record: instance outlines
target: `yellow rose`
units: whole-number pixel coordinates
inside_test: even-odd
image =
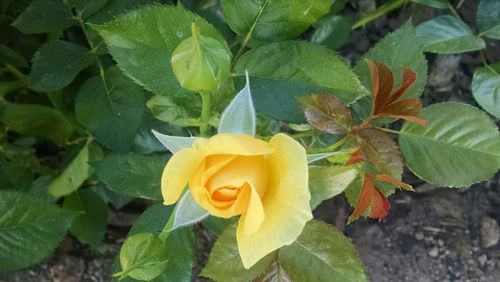
[[[225,218],[241,215],[237,229],[237,242],[240,255],[245,268],[249,268],[266,255],[283,246],[293,243],[300,234],[307,221],[312,218],[308,185],[308,169],[305,149],[293,139],[283,134],[277,134],[268,143],[254,138],[248,135],[228,134],[219,134],[207,139],[201,138],[195,141],[192,148],[186,148],[174,154],[167,164],[162,176],[162,194],[166,205],[174,204],[178,200],[187,184],[195,201],[212,215]]]

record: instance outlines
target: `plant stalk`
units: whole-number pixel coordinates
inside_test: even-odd
[[[202,105],[199,129],[200,127],[200,136],[202,137],[206,137],[209,123],[210,116],[210,112],[211,96],[209,92],[202,92],[204,91],[198,93],[200,94],[202,101]]]
[[[365,25],[370,22],[404,5],[406,1],[407,0],[395,0],[393,1],[385,4],[379,7],[375,10],[369,14],[363,17],[354,23],[352,27],[352,30],[354,30]]]

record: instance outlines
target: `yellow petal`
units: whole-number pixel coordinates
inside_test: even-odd
[[[218,134],[208,139],[199,138],[194,143],[194,148],[204,152],[205,156],[218,154],[250,156],[255,155],[265,155],[273,153],[274,149],[267,143],[261,140],[256,139],[248,135],[242,134]]]
[[[165,206],[166,205],[170,205],[175,203],[181,195],[186,185],[192,176],[201,164],[202,162],[202,156],[193,149],[187,148],[179,151],[172,156],[168,162],[163,172],[161,180],[161,188]]]
[[[262,201],[265,217],[259,229],[251,234],[247,234],[245,224],[246,218],[242,217],[237,228],[237,241],[240,254],[244,267],[248,269],[266,255],[283,246],[293,243],[300,234],[307,221],[313,218],[310,206],[310,195],[308,187],[308,170],[306,154],[304,148],[293,139],[283,134],[278,134],[271,139],[270,145],[276,149],[275,153],[269,156],[270,168],[272,172],[268,187]]]

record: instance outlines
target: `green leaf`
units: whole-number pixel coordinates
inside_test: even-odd
[[[349,38],[350,33],[352,28],[352,22],[348,17],[344,16],[334,15],[330,15],[332,16],[325,17],[319,20],[317,24],[314,32],[310,42],[322,44],[332,49],[336,49],[342,46]]]
[[[141,281],[149,281],[157,277],[165,270],[168,259],[168,250],[160,239],[155,235],[151,233],[139,233],[127,238],[120,251],[120,263],[122,268],[121,272],[114,274],[114,276],[119,276],[123,278],[128,276]]]
[[[21,191],[25,192],[29,190],[33,181],[33,174],[30,169],[29,169],[20,163],[16,162],[9,162],[4,160],[0,160],[0,190],[8,190]]]
[[[431,7],[439,9],[447,9],[449,6],[449,2],[446,0],[410,0],[413,2]]]
[[[61,0],[34,0],[28,7],[12,24],[15,27],[24,33],[28,34],[50,32],[58,31],[76,24],[76,21],[67,6]]]
[[[303,116],[297,104],[296,97],[302,95],[309,94],[313,91],[331,92],[345,103],[349,103],[361,96],[367,94],[365,89],[360,83],[357,77],[342,58],[332,51],[319,45],[311,43],[288,41],[289,42],[274,43],[256,48],[246,53],[237,60],[234,69],[237,74],[244,74],[247,69],[251,77],[252,95],[257,110],[261,111],[273,118],[282,119],[286,117],[286,121],[293,121],[298,122],[303,121]]]
[[[264,257],[249,269],[244,269],[239,253],[236,238],[236,225],[229,225],[219,237],[211,251],[207,265],[203,269],[200,275],[214,280],[223,282],[230,281],[251,281],[264,271],[275,261],[276,253],[274,252]]]
[[[73,235],[80,241],[95,247],[101,244],[103,240],[106,228],[108,215],[107,212],[107,206],[102,197],[89,189],[82,189],[67,196],[64,200],[63,206],[67,209],[76,211],[80,213],[73,222],[69,231]]]
[[[330,11],[333,0],[310,0],[306,1],[300,0],[249,0],[245,1],[237,0],[224,0],[222,3],[224,15],[231,29],[241,36],[246,36],[249,32],[255,40],[262,41],[281,41],[295,38],[308,29],[308,27]]]
[[[156,200],[161,199],[161,193],[160,182],[162,173],[166,163],[166,158],[158,155],[153,155],[145,156],[133,153],[122,154],[117,152],[106,157],[102,161],[93,162],[92,165],[100,180],[104,182],[111,190],[129,196]]]
[[[252,282],[288,282],[292,281],[289,275],[288,274],[278,262],[275,262],[263,273]]]
[[[331,225],[315,220],[311,220],[305,227],[302,233],[294,243],[280,249],[278,261],[293,281],[368,281],[364,269],[363,265],[357,254],[355,249],[347,237]]]
[[[70,194],[78,189],[88,177],[92,174],[92,170],[88,163],[90,159],[90,151],[96,152],[96,154],[101,154],[100,149],[90,150],[90,144],[87,142],[76,156],[60,175],[48,186],[48,193],[55,198],[58,198]]]
[[[189,226],[201,221],[210,215],[210,214],[197,203],[192,196],[191,192],[188,189],[182,196],[176,205],[174,211],[174,221],[171,231],[182,227]]]
[[[165,243],[169,255],[165,271],[160,276],[153,280],[155,282],[174,281],[179,282],[191,282],[192,271],[195,255],[195,238],[192,228],[184,228],[170,232]],[[172,206],[165,206],[161,204],[156,204],[147,209],[138,219],[131,229],[127,236],[131,236],[143,232],[147,232],[159,235],[166,224],[173,210]],[[127,277],[123,282],[136,281]]]
[[[307,122],[313,127],[318,130],[332,135],[339,134],[344,134],[351,130],[352,124],[352,116],[350,111],[337,97],[327,94],[313,94],[311,95],[303,96],[298,99],[304,111]]]
[[[153,133],[155,136],[172,154],[177,152],[185,148],[190,148],[192,147],[195,140],[199,138],[195,137],[173,136],[165,135],[153,130]]]
[[[92,133],[99,142],[116,151],[128,151],[133,143],[139,129],[145,109],[146,96],[142,88],[123,75],[117,68],[112,68],[105,72],[106,86],[104,85],[101,77],[94,77],[88,80],[80,89],[77,95],[75,107],[77,120],[81,123]]]
[[[120,16],[105,24],[93,26],[105,40],[111,54],[123,71],[136,82],[157,94],[168,96],[194,95],[183,90],[173,73],[172,67],[170,62],[173,50],[191,34],[191,25],[194,20],[199,28],[201,34],[214,39],[224,45],[226,44],[224,39],[217,30],[200,17],[186,10],[170,6],[151,5]]]
[[[0,62],[3,64],[9,64],[16,67],[27,67],[28,65],[24,57],[14,50],[3,44],[0,44]]]
[[[106,22],[112,20],[119,15],[139,8],[149,4],[158,3],[158,0],[107,0],[107,2],[104,7],[103,7],[96,13],[90,17],[87,21],[93,24],[101,24]],[[87,0],[80,0],[83,2],[87,2]],[[100,0],[93,0],[96,1],[102,1]]]
[[[500,119],[500,62],[484,67],[476,69],[473,76],[472,85],[472,93],[475,99],[480,106],[491,114]]]
[[[245,134],[252,136],[254,136],[256,132],[256,115],[253,103],[248,74],[246,74],[246,82],[245,86],[232,100],[223,112],[221,116],[218,131],[220,133]]]
[[[226,44],[219,41],[213,38],[201,35],[197,23],[193,21],[191,29],[192,36],[182,41],[174,50],[171,61],[174,74],[183,88],[195,92],[212,92],[218,89],[223,82],[230,76],[231,60],[231,55]]]
[[[87,18],[97,12],[107,4],[109,0],[74,0],[75,9],[81,14],[82,18]]]
[[[400,85],[402,80],[403,72],[403,67],[408,67],[417,74],[417,79],[413,87],[402,97],[411,98],[416,98],[421,96],[425,87],[427,79],[427,64],[420,41],[416,36],[414,28],[409,20],[399,29],[387,35],[365,54],[357,63],[354,69],[359,76],[363,84],[369,89],[371,88],[371,79],[368,67],[364,60],[366,58],[383,63],[389,67],[393,73],[394,77],[395,85]]]
[[[399,145],[406,164],[413,173],[424,180],[438,186],[461,187],[467,187],[473,184],[487,179],[493,176],[500,167],[500,135],[496,126],[490,118],[483,112],[471,106],[458,103],[451,102],[435,104],[424,109],[421,114],[422,118],[429,120],[429,125],[425,127],[410,123],[405,123],[400,132]]]
[[[30,87],[37,91],[50,92],[59,90],[70,84],[80,71],[91,65],[94,61],[94,56],[90,50],[79,45],[67,41],[55,40],[44,45],[38,50],[33,59],[32,71],[30,75]]]
[[[455,17],[446,15],[444,16],[440,16],[419,25],[415,30],[418,38],[424,46],[424,51],[443,54],[451,54],[479,50],[485,48],[485,44],[482,39],[473,34],[472,30],[462,21]]]
[[[174,102],[170,97],[159,95],[154,95],[148,100],[146,104],[155,118],[162,121],[173,125],[182,126],[186,125],[185,120],[189,118],[189,113],[185,109]]]
[[[353,167],[338,167],[330,166],[332,167],[311,166],[309,169],[309,187],[311,194],[311,208],[314,209],[323,201],[331,198],[343,192],[348,187],[358,174],[356,169]]]
[[[72,212],[67,211],[36,197],[18,192],[12,192],[0,191],[0,273],[10,272],[21,269],[36,263],[50,254],[59,243],[70,226],[74,216]]]
[[[34,104],[23,104],[5,103],[1,117],[1,121],[7,125],[9,129],[23,135],[40,137],[43,138],[48,139],[60,146],[64,145],[68,139],[73,135],[73,127],[63,116],[60,112],[48,107]]]
[[[481,35],[494,39],[500,39],[500,1],[496,0],[481,0],[477,8],[477,13],[476,18],[478,27]]]

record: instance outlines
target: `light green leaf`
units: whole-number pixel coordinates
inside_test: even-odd
[[[306,224],[302,233],[294,243],[280,249],[278,261],[293,281],[343,281],[347,282],[356,281],[368,281],[364,269],[363,265],[357,254],[355,249],[347,237],[331,225],[316,220],[312,220]]]
[[[210,214],[197,203],[192,196],[191,192],[188,189],[183,195],[177,203],[174,210],[174,222],[171,231],[182,227],[189,226],[201,221],[210,215]]]
[[[95,247],[101,244],[104,237],[108,218],[107,213],[107,206],[103,199],[97,194],[89,189],[81,189],[83,190],[76,191],[66,197],[63,204],[64,208],[78,212],[79,214],[73,222],[69,231],[80,241]]]
[[[72,212],[67,211],[36,197],[18,192],[12,192],[0,191],[0,273],[5,273],[21,269],[36,263],[50,254],[59,243],[70,226],[74,216]]]
[[[495,63],[486,67],[477,68],[474,73],[472,83],[472,93],[475,99],[480,106],[491,114],[500,119],[500,62]]]
[[[192,228],[183,228],[170,232],[164,244],[167,249],[169,255],[165,271],[159,276],[152,281],[154,282],[174,281],[177,282],[191,282],[192,271],[195,255],[195,240]],[[171,206],[165,206],[162,204],[156,204],[147,209],[135,222],[127,236],[132,236],[139,233],[147,232],[159,235],[166,224],[170,216],[173,209]],[[137,281],[130,278],[126,278],[121,282]],[[117,272],[119,266],[116,264]]]
[[[359,76],[363,84],[369,89],[371,88],[371,79],[368,67],[364,60],[366,58],[383,63],[389,67],[393,73],[394,77],[395,85],[401,84],[403,73],[403,68],[408,67],[417,74],[417,80],[411,89],[406,93],[404,97],[410,98],[416,98],[421,96],[425,87],[427,79],[427,63],[423,53],[423,49],[420,42],[416,36],[414,28],[409,20],[399,29],[387,35],[365,54],[357,63],[354,69]]]
[[[496,0],[481,0],[477,8],[477,13],[476,18],[478,27],[481,35],[494,39],[500,39],[500,1]]]
[[[246,69],[251,76],[252,96],[257,110],[261,111],[274,118],[278,117],[297,122],[303,121],[303,116],[295,98],[300,95],[311,94],[310,90],[323,91],[329,91],[346,103],[350,103],[362,95],[368,94],[354,73],[342,58],[328,48],[312,43],[288,41],[289,42],[274,43],[256,48],[246,53],[237,60],[234,69],[237,74],[244,74]]]
[[[93,162],[92,166],[101,181],[105,183],[111,190],[129,196],[156,200],[161,199],[161,193],[160,182],[163,169],[166,164],[166,158],[158,155],[153,155],[145,156],[133,153],[127,153],[125,154],[117,153],[106,156],[102,161]]]
[[[28,7],[12,24],[15,27],[24,33],[28,34],[49,32],[58,31],[76,24],[76,21],[67,6],[61,0],[34,0]]]
[[[253,103],[248,74],[246,74],[246,83],[244,88],[234,97],[230,103],[222,113],[218,130],[219,133],[246,134],[253,136],[255,135],[256,127],[256,115]]]
[[[61,113],[51,108],[44,106],[32,104],[23,104],[5,103],[3,113],[0,114],[2,122],[11,130],[23,135],[40,137],[48,139],[60,146],[64,145],[68,139],[73,135],[73,126],[65,119]]]
[[[314,162],[325,159],[332,156],[339,155],[344,155],[347,153],[340,151],[333,151],[335,152],[320,153],[312,154],[308,154],[307,156],[308,164],[314,163]]]
[[[117,68],[112,68],[105,72],[106,88],[101,78],[97,76],[90,79],[79,89],[75,103],[76,116],[79,122],[83,124],[95,137],[99,142],[116,151],[128,151],[134,141],[139,129],[145,109],[146,95],[142,88],[123,75]]]
[[[413,2],[431,7],[439,9],[447,9],[449,4],[450,3],[446,0],[410,0]]]
[[[192,36],[182,41],[175,49],[172,55],[171,61],[174,74],[181,85],[185,89],[196,92],[203,92],[201,91],[212,92],[217,90],[224,81],[229,78],[231,65],[231,55],[226,44],[219,41],[213,38],[201,35],[197,24],[193,20],[191,31]]]
[[[314,209],[323,201],[333,197],[343,192],[348,187],[358,174],[356,169],[353,167],[335,167],[333,166],[329,167],[311,166],[309,169],[309,187],[311,194],[311,208]]]
[[[33,59],[33,64],[30,76],[30,87],[37,91],[49,92],[59,90],[70,84],[80,71],[92,64],[94,61],[94,56],[88,49],[76,44],[67,41],[55,40],[44,45],[38,50]]]
[[[472,30],[466,24],[455,17],[446,15],[444,16],[439,16],[421,24],[415,29],[417,37],[423,45],[425,51],[430,52],[444,54],[451,54],[479,50],[485,48],[485,44],[482,39],[473,34]]]
[[[154,130],[153,129],[153,133],[155,136],[172,154],[177,152],[185,148],[190,148],[192,147],[195,140],[199,138],[195,137],[173,136],[162,134]]]
[[[161,240],[154,234],[149,233],[140,233],[128,237],[124,243],[120,251],[120,263],[122,268],[121,272],[114,274],[114,276],[120,276],[122,279],[128,276],[141,281],[149,281],[157,277],[165,270],[168,260],[168,250]]]
[[[0,62],[3,64],[9,64],[16,67],[27,67],[28,65],[24,57],[14,50],[3,44],[0,44]]]
[[[308,29],[308,27],[330,11],[333,0],[229,0],[224,0],[222,3],[224,15],[231,29],[241,36],[246,36],[249,32],[255,40],[262,41],[281,41],[289,39],[293,39]]]
[[[236,225],[229,225],[219,237],[211,251],[207,265],[203,269],[200,275],[214,280],[223,282],[238,281],[251,281],[268,268],[275,261],[276,253],[274,252],[264,257],[249,269],[244,269],[239,253],[236,238]]]
[[[172,125],[183,126],[187,125],[185,121],[189,118],[189,114],[185,109],[174,102],[170,97],[159,95],[154,95],[148,100],[146,104],[155,118],[164,122],[171,124]]]
[[[334,15],[330,15],[332,16],[325,17],[319,20],[315,26],[316,28],[311,38],[311,42],[316,43],[322,44],[332,49],[336,49],[342,46],[349,38],[350,33],[352,28],[352,22],[348,17],[344,16]]]
[[[123,71],[136,82],[157,94],[171,96],[194,95],[183,90],[173,73],[171,63],[170,63],[173,50],[185,39],[191,34],[191,25],[194,20],[199,28],[201,34],[214,39],[225,45],[225,41],[218,31],[200,17],[184,9],[170,6],[158,5],[150,5],[120,16],[105,24],[93,26],[105,40],[111,54]]]
[[[92,170],[88,163],[90,159],[90,146],[87,142],[76,156],[60,175],[48,186],[48,193],[55,198],[58,198],[70,194],[78,189],[88,177],[92,174]]]
[[[429,121],[429,125],[425,127],[410,123],[405,123],[400,132],[399,145],[406,164],[413,173],[424,180],[438,186],[461,187],[467,187],[473,184],[487,179],[493,176],[500,167],[500,135],[496,126],[490,118],[483,112],[471,106],[458,103],[451,102],[435,104],[424,109],[420,116]]]

